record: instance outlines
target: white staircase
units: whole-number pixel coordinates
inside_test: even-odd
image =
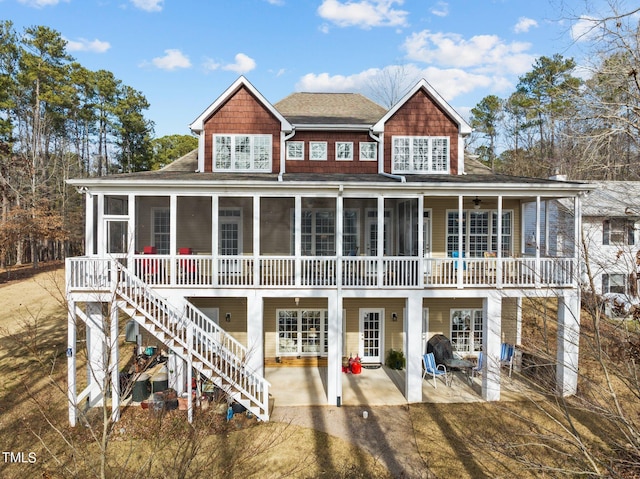
[[[269,388],[270,384],[263,376],[247,367],[247,361],[250,351],[189,302],[185,300],[185,306],[183,312],[173,306],[139,278],[115,260],[115,277],[113,282],[118,306],[127,314],[182,358],[191,361],[193,367],[225,392],[231,398],[242,405],[262,420],[268,420],[269,416],[268,406]]]

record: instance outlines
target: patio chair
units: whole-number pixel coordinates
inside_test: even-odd
[[[482,351],[481,350],[478,354],[477,362],[476,366],[472,369],[471,373],[471,377],[473,378],[477,375],[481,375],[483,366],[484,356]]]
[[[514,347],[513,345],[506,343],[502,343],[501,347],[500,362],[501,367],[504,366],[509,366],[509,377],[511,377],[513,365]]]
[[[447,382],[448,374],[446,368],[443,364],[436,365],[435,358],[433,353],[427,353],[423,355],[423,363],[424,367],[423,380],[428,373],[433,377],[434,384],[434,388],[437,388],[436,377],[442,376],[446,386]]]

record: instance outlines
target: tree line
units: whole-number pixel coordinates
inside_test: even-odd
[[[580,38],[588,45],[590,62],[579,67],[573,59],[557,54],[537,59],[531,71],[521,76],[513,92],[506,98],[490,95],[482,99],[471,111],[470,124],[476,129],[467,148],[496,172],[532,177],[545,177],[559,173],[576,180],[640,180],[639,144],[640,134],[640,54],[637,47],[640,36],[640,26],[635,15],[639,10],[618,12],[612,2],[610,16],[586,20],[587,28]]]
[[[144,116],[149,104],[143,93],[124,83],[107,70],[92,71],[84,67],[67,52],[67,43],[59,32],[45,26],[34,26],[17,33],[11,21],[0,21],[0,190],[2,205],[0,224],[0,261],[2,265],[17,264],[62,258],[69,254],[82,254],[83,210],[82,199],[67,187],[67,178],[105,175],[154,169],[169,161],[168,154],[182,154],[194,148],[195,138],[178,135],[154,139],[154,123]]]

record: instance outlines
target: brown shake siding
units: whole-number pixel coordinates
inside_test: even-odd
[[[286,160],[286,173],[333,173],[356,174],[377,174],[377,161],[360,161],[360,142],[375,142],[366,132],[339,132],[317,131],[304,131],[298,133],[288,141],[304,141],[304,160]],[[335,161],[336,142],[353,142],[353,160],[349,161],[345,160]],[[327,142],[327,160],[310,160],[310,147],[309,142],[317,142]]]
[[[437,104],[432,101],[424,91],[420,90],[411,98],[385,123],[384,142],[384,168],[386,172],[392,172],[392,136],[448,136],[450,140],[450,173],[454,175],[458,173],[458,125]]]
[[[219,133],[242,134],[272,134],[272,168],[271,173],[279,173],[280,165],[280,121],[243,86],[222,105],[204,123],[204,146],[205,172],[212,172],[213,150],[213,134]]]

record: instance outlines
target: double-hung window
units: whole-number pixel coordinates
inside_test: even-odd
[[[353,142],[336,142],[335,145],[336,161],[353,161]]]
[[[393,173],[449,173],[449,137],[398,136],[392,137],[392,151]]]
[[[310,154],[310,160],[322,161],[327,160],[327,142],[309,142]]]
[[[286,144],[287,160],[304,160],[304,141],[288,141]]]
[[[373,142],[360,142],[359,147],[360,151],[360,155],[359,157],[360,161],[377,161],[377,143]]]
[[[603,221],[603,245],[635,245],[635,230],[633,221],[622,218],[615,218],[613,219],[608,219]]]
[[[608,293],[627,294],[627,276],[624,274],[602,274],[602,293],[604,294]]]
[[[213,162],[215,171],[254,171],[267,172],[271,171],[272,143],[271,135],[219,135],[217,134],[213,136]]]

